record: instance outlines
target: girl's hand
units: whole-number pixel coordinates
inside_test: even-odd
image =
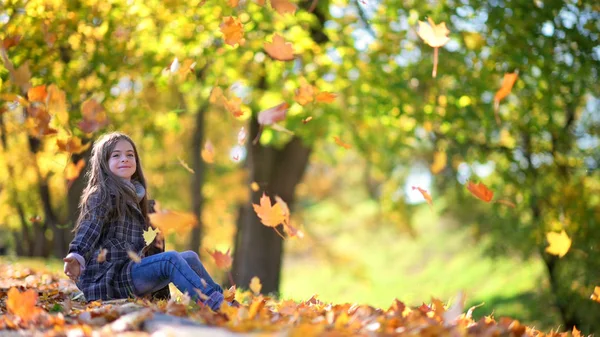
[[[81,270],[80,269],[80,264],[74,257],[71,257],[67,258],[63,258],[64,263],[65,261],[64,267],[64,271],[67,276],[72,280],[75,281],[79,278]]]

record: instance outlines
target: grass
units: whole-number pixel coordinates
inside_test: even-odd
[[[509,316],[529,325],[547,331],[560,325],[560,320],[546,292],[544,267],[541,261],[536,259],[525,261],[514,258],[493,259],[483,255],[483,243],[473,241],[466,229],[458,229],[438,217],[426,207],[419,208],[414,217],[414,227],[418,235],[414,239],[389,226],[365,226],[369,214],[363,209],[355,214],[347,210],[341,211],[334,205],[324,205],[311,220],[319,224],[323,217],[329,225],[310,232],[314,243],[307,251],[302,249],[303,242],[288,242],[290,253],[285,256],[281,290],[283,297],[301,300],[317,294],[321,300],[328,302],[364,303],[387,309],[395,297],[410,305],[419,305],[435,297],[445,302],[450,301],[461,291],[467,296],[467,307],[485,303],[474,311],[474,318],[492,314],[496,317]],[[345,214],[343,223],[332,223],[336,213]],[[328,254],[321,254],[321,250],[328,250]]]

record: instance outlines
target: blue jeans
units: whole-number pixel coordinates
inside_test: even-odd
[[[182,292],[187,293],[195,301],[199,300],[210,307],[215,311],[219,310],[220,306],[223,301],[223,289],[217,284],[212,279],[202,264],[197,254],[192,251],[187,251],[180,253],[176,251],[169,251],[142,258],[141,263],[135,263],[131,268],[131,273],[133,281],[134,293],[138,296],[142,296],[159,290],[166,286],[171,282]],[[199,291],[205,296],[200,296]]]

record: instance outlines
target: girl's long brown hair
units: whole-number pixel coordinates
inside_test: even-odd
[[[105,220],[111,220],[119,218],[124,215],[131,215],[131,211],[127,206],[127,201],[133,201],[134,205],[138,202],[136,193],[126,186],[122,179],[111,172],[108,163],[110,156],[118,142],[122,140],[128,141],[133,146],[136,163],[136,170],[131,179],[132,181],[137,180],[146,190],[146,183],[137,149],[133,141],[125,134],[118,132],[113,132],[105,135],[95,141],[93,146],[90,161],[90,167],[86,173],[87,183],[82,194],[79,205],[80,211],[76,226],[73,231],[77,232],[82,221],[92,211],[91,207],[96,207],[100,205],[108,205],[108,210],[107,214],[101,215]],[[148,200],[147,192],[139,203],[140,209],[147,223],[148,221]],[[100,201],[98,204],[90,205],[90,200],[91,196]],[[114,195],[115,201],[111,200]]]

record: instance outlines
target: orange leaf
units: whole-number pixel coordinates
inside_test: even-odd
[[[197,225],[197,219],[195,215],[191,213],[182,212],[165,210],[160,210],[162,211],[148,214],[151,223],[154,227],[159,228],[164,235],[168,235],[173,232],[182,232],[190,230],[193,227]]]
[[[494,103],[495,111],[498,111],[500,101],[510,94],[513,86],[516,81],[518,77],[518,73],[517,72],[513,73],[508,73],[504,74],[504,76],[501,88],[496,92],[494,99]],[[499,118],[497,114],[496,115],[497,122],[499,122]]]
[[[65,169],[65,179],[70,183],[79,177],[79,176],[81,172],[85,166],[85,161],[82,157],[76,164],[70,161],[67,165]]]
[[[8,50],[10,48],[17,45],[20,41],[21,40],[21,36],[20,35],[16,35],[14,36],[10,36],[2,40],[2,42],[4,49]]]
[[[206,163],[214,163],[214,159],[215,155],[214,147],[211,141],[207,140],[204,147],[201,152],[201,155],[203,159]]]
[[[31,320],[41,312],[42,312],[42,308],[36,307],[36,305],[38,298],[38,293],[33,289],[29,289],[21,293],[18,289],[13,287],[9,290],[7,294],[6,305],[7,311],[19,317],[26,322]]]
[[[424,189],[420,188],[421,187],[412,186],[412,189],[415,190],[415,189],[419,191],[423,196],[431,208],[433,206],[432,202],[432,198],[428,192]]]
[[[233,94],[230,100],[226,99],[224,95],[222,100],[225,107],[234,117],[239,117],[243,115],[243,111],[241,110],[241,106],[242,100]]]
[[[600,303],[600,288],[599,286],[595,286],[594,291],[591,296],[590,298],[595,301]]]
[[[46,90],[46,85],[41,85],[39,86],[33,87],[29,89],[27,95],[30,102],[40,102],[45,103],[47,98],[48,94]]]
[[[277,122],[284,120],[286,116],[289,106],[288,102],[284,102],[266,110],[260,112],[258,116],[258,123],[262,125],[271,125]]]
[[[82,145],[82,140],[76,136],[72,136],[66,139],[57,139],[56,142],[59,150],[70,153],[75,154],[79,154],[83,152],[89,148],[91,144],[91,141],[84,145]]]
[[[431,18],[428,18],[429,26],[425,22],[419,21],[419,29],[418,34],[426,43],[432,47],[440,47],[446,44],[450,40],[448,36],[450,32],[447,28],[445,22],[443,22],[437,25],[434,22]]]
[[[294,59],[294,52],[292,44],[288,42],[285,42],[284,38],[278,34],[275,34],[273,37],[272,42],[264,42],[264,48],[267,53],[274,59],[282,61],[289,61]]]
[[[238,6],[239,2],[239,0],[227,0],[227,4],[231,7],[234,8]]]
[[[220,26],[221,31],[224,36],[225,43],[234,46],[239,43],[243,40],[244,32],[242,23],[237,17],[229,16],[223,18],[223,22]]]
[[[317,102],[330,103],[334,102],[336,97],[337,97],[337,94],[328,92],[321,92],[316,95],[315,99]]]
[[[276,227],[281,224],[285,221],[285,217],[282,209],[280,204],[278,203],[272,206],[270,199],[264,192],[260,200],[260,205],[253,204],[253,208],[257,215],[265,226],[272,227]]]
[[[299,104],[303,106],[313,101],[315,92],[315,88],[311,85],[307,84],[303,84],[300,88],[296,89],[294,100]]]
[[[224,98],[223,91],[220,87],[216,86],[211,90],[211,91],[209,99],[210,103],[215,103],[223,99]]]
[[[56,85],[52,84],[47,88],[48,94],[48,101],[47,106],[49,113],[56,116],[63,125],[67,123],[69,118],[66,101],[66,96],[65,92],[59,89]]]
[[[87,100],[82,103],[82,113],[83,119],[78,125],[80,129],[86,133],[92,133],[105,126],[108,125],[108,120],[104,108],[93,98]]]
[[[346,149],[350,149],[351,147],[352,146],[348,144],[343,142],[339,137],[335,136],[333,137],[336,144],[345,148]]]
[[[232,258],[230,254],[230,249],[229,249],[224,253],[215,249],[211,254],[211,252],[207,250],[207,251],[213,258],[217,267],[223,270],[225,270],[229,269],[232,265]]]
[[[488,189],[484,184],[480,182],[476,184],[468,180],[467,185],[467,189],[476,197],[486,202],[490,202],[492,200],[494,192]]]
[[[265,1],[266,0],[256,0],[256,2],[258,5],[262,7],[263,5],[264,7]]]
[[[284,15],[287,13],[294,14],[297,8],[297,6],[289,1],[287,0],[271,0],[271,5],[275,11],[282,15]]]
[[[233,301],[235,298],[236,289],[235,284],[228,289],[224,289],[223,293],[224,297],[225,300],[229,302]]]

